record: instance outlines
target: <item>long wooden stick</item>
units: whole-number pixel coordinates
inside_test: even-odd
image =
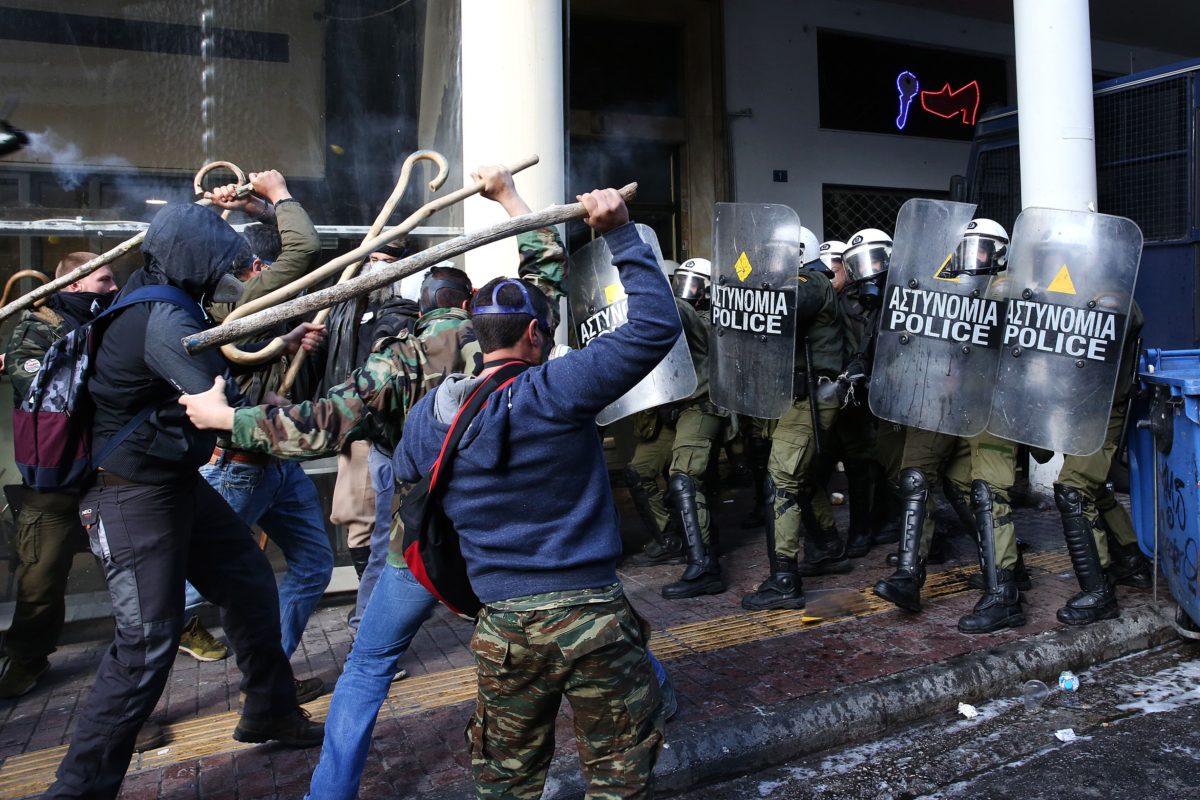
[[[490,243],[522,233],[584,217],[588,214],[581,203],[550,206],[544,210],[514,217],[489,227],[442,243],[377,271],[221,325],[184,338],[181,343],[189,352],[195,353],[266,330],[284,320],[313,312],[363,295],[427,268],[437,263]],[[367,255],[390,240],[391,230],[342,257],[348,262]],[[630,183],[619,191],[627,202],[636,195],[637,183]]]
[[[138,248],[146,237],[146,231],[142,231],[131,238],[80,266],[63,276],[55,279],[14,300],[0,310],[0,322],[34,304],[40,300],[85,277],[101,267],[110,263]],[[239,186],[236,191],[239,198],[253,191],[249,183]],[[199,199],[195,204],[204,206],[211,205],[210,199]]]

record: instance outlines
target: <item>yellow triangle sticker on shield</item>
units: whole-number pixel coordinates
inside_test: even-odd
[[[623,287],[620,283],[615,283],[609,285],[604,288],[605,297],[608,305],[611,305],[625,297],[625,293]]]
[[[937,269],[933,275],[934,279],[950,282],[961,283],[961,276],[945,277],[944,274],[949,266],[953,256],[951,252]]]
[[[740,281],[744,282],[751,273],[753,269],[744,250],[734,264],[734,269]]]
[[[1065,263],[1064,263],[1055,277],[1047,287],[1048,291],[1073,295],[1077,292]]]

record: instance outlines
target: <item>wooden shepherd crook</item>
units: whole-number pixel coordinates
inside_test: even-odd
[[[279,322],[314,312],[363,295],[441,262],[481,246],[522,233],[586,217],[587,212],[581,203],[550,206],[543,210],[511,218],[484,229],[449,240],[371,273],[184,338],[183,345],[189,352],[194,353],[234,341],[271,328]],[[394,238],[389,230],[342,257],[347,263],[364,257]],[[627,203],[636,195],[637,183],[630,183],[618,191]]]

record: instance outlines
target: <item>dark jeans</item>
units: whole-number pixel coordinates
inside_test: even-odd
[[[65,595],[68,577],[74,556],[84,539],[78,516],[78,495],[43,493],[25,490],[23,504],[17,521],[16,548],[20,563],[16,572],[17,594],[13,622],[4,637],[3,654],[36,670],[45,664],[48,656],[55,651],[65,618]]]
[[[92,551],[103,562],[116,620],[115,639],[100,663],[93,689],[86,700],[67,753],[58,770],[56,781],[44,798],[116,798],[132,754],[135,737],[161,695],[174,660],[183,625],[184,581],[189,579],[221,612],[223,626],[243,676],[240,688],[245,694],[244,719],[294,712],[296,702],[292,671],[280,645],[279,603],[272,569],[248,530],[220,495],[198,476],[185,484],[159,485],[128,484],[102,475],[98,483],[80,499],[80,516],[88,532]]]

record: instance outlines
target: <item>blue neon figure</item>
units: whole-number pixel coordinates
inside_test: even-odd
[[[900,112],[896,120],[897,128],[903,130],[906,124],[912,101],[916,96],[919,90],[919,83],[915,74],[907,70],[900,73],[897,78],[896,85],[899,94]]]

